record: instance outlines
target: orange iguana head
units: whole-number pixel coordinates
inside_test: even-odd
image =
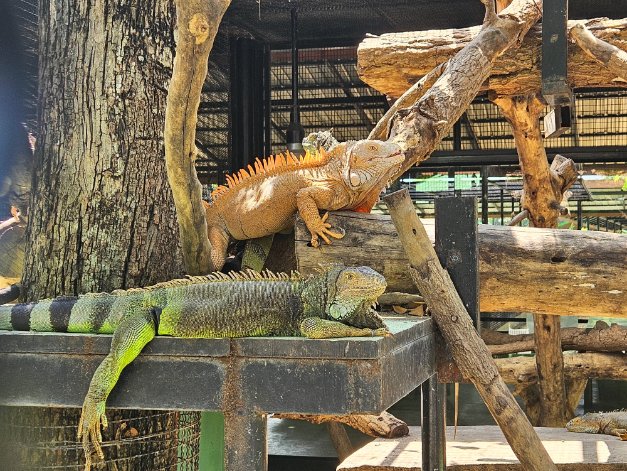
[[[343,176],[347,185],[358,194],[357,198],[350,209],[360,211],[369,212],[382,189],[386,187],[391,177],[400,167],[404,160],[404,155],[399,145],[395,143],[376,140],[362,140],[346,143],[345,155],[346,163]]]

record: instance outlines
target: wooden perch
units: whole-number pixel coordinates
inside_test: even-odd
[[[573,161],[557,154],[549,168],[547,157],[543,144],[539,118],[546,104],[536,95],[507,97],[493,97],[493,101],[498,105],[504,116],[511,125],[523,177],[523,188],[520,206],[525,210],[532,226],[546,228],[556,228],[564,193],[576,180],[578,175]],[[566,394],[564,384],[562,350],[559,334],[560,326],[559,316],[550,316],[534,314],[536,360],[539,378],[540,414],[540,425],[560,427],[566,422]]]
[[[621,79],[627,82],[627,52],[603,40],[598,38],[582,23],[574,26],[569,32],[570,36],[588,56],[594,59],[607,68],[609,72],[615,75],[615,79]]]
[[[560,155],[556,155],[550,167],[547,158],[543,143],[539,119],[545,105],[535,94],[530,96],[495,97],[493,101],[498,105],[504,116],[511,125],[519,158],[523,179],[523,190],[521,200],[521,208],[528,211],[527,215],[534,227],[555,227],[560,213],[560,206],[564,193],[576,180],[578,176],[574,162]]]
[[[567,376],[579,378],[598,378],[618,380],[627,380],[627,356],[623,353],[581,353],[564,355],[564,370]],[[534,357],[515,357],[511,358],[496,359],[495,361],[505,381],[509,383],[533,383],[538,380]]]
[[[327,415],[295,414],[273,414],[273,418],[285,419],[304,420],[315,424],[319,424],[331,422],[342,423],[373,437],[394,438],[407,435],[409,431],[407,424],[386,411],[378,415],[335,415],[331,416]]]
[[[483,312],[523,312],[594,317],[599,316],[627,318],[627,238],[619,234],[590,231],[578,231],[484,225],[479,225],[478,230],[480,269],[480,307]],[[344,238],[316,249],[308,246],[310,236],[301,220],[297,221],[295,237],[295,251],[298,271],[311,274],[321,263],[341,262],[347,265],[369,265],[386,276],[389,291],[416,293],[416,289],[405,275],[407,257],[398,245],[398,236],[389,216],[383,215],[340,212],[331,214],[329,221],[335,227],[340,227],[347,233]],[[433,220],[424,220],[432,241],[434,237]]]
[[[358,72],[362,80],[382,93],[395,98],[400,96],[418,80],[437,66],[447,61],[479,34],[480,27],[473,28],[394,33],[390,33],[364,39],[358,49]],[[539,93],[541,88],[541,25],[531,29],[518,48],[509,50],[496,61],[489,77],[481,86],[482,91],[492,90],[497,95],[508,96],[523,95]],[[575,44],[570,44],[568,59],[569,66],[568,80],[571,87],[617,87],[627,86],[627,82],[609,69],[600,69],[596,61],[592,59]],[[622,50],[627,51],[627,18],[619,19],[600,18],[581,21],[568,21],[569,29],[582,23],[598,38]]]
[[[596,327],[587,329],[573,328],[564,328],[560,330],[562,350],[572,350],[596,352],[619,352],[627,349],[627,327],[615,324],[610,327],[604,323],[598,322]],[[500,354],[507,354],[535,350],[534,334],[513,335],[484,329],[480,334],[493,355]]]
[[[497,368],[485,344],[479,336],[447,272],[442,267],[422,224],[416,215],[414,207],[407,190],[403,190],[384,197],[404,249],[410,262],[409,272],[412,279],[424,297],[431,310],[432,316],[447,344],[455,361],[464,375],[472,381],[523,467],[530,470],[557,470],[530,423],[500,376]]]
[[[230,0],[176,0],[177,34],[176,52],[167,99],[164,137],[166,164],[168,180],[172,189],[179,227],[185,271],[191,275],[209,273],[213,268],[211,261],[211,247],[209,243],[204,210],[201,199],[201,185],[197,177],[194,162],[196,156],[195,133],[201,90],[207,74],[208,58],[222,17],[230,3]]]
[[[542,1],[537,0],[514,0],[511,5],[482,26],[480,32],[462,50],[449,60],[448,65],[433,85],[413,106],[398,111],[392,123],[389,140],[399,144],[405,152],[405,162],[392,178],[397,178],[414,165],[426,159],[450,130],[454,124],[468,107],[490,74],[493,62],[527,33],[529,29],[541,16]]]

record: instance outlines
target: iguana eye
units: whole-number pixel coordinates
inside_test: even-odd
[[[368,147],[369,150],[374,152],[378,150],[378,147],[376,145],[372,144],[371,143]]]

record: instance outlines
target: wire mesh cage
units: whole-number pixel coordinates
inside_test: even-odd
[[[111,409],[107,413],[109,425],[103,432],[103,448],[105,460],[100,460],[94,455],[92,469],[98,471],[155,471],[160,470],[194,471],[198,469],[200,430],[200,412],[159,411],[143,411]],[[0,469],[8,471],[33,471],[38,470],[83,471],[85,460],[81,442],[77,440],[77,426],[80,413],[79,409],[12,407],[2,407],[0,411]]]

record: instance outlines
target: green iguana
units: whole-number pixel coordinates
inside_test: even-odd
[[[286,156],[280,154],[255,163],[227,178],[227,186],[218,187],[212,194],[212,203],[205,203],[208,234],[212,247],[212,262],[216,271],[223,266],[230,239],[245,240],[268,236],[292,228],[296,212],[300,214],[311,234],[311,244],[318,247],[320,238],[330,244],[330,238],[343,238],[342,232],[332,230],[330,224],[326,222],[328,213],[320,218],[319,210],[333,211],[342,209],[369,212],[394,173],[405,159],[401,149],[397,144],[374,140],[361,140],[337,144],[327,153],[322,147],[318,153],[308,153],[301,159],[288,152]]]
[[[570,420],[566,425],[567,431],[582,433],[595,433],[613,435],[617,436],[622,440],[627,440],[627,410],[619,410],[619,411],[588,413]]]
[[[166,282],[149,287],[43,300],[33,303],[0,306],[0,330],[23,330],[113,334],[110,352],[96,370],[85,398],[78,430],[86,455],[86,470],[90,470],[92,446],[102,459],[100,424],[106,428],[105,403],[123,369],[135,359],[144,347],[156,334],[192,338],[214,338],[275,335],[289,336],[300,335],[310,338],[328,338],[354,336],[380,336],[391,335],[372,306],[387,287],[384,277],[368,267],[345,268],[340,266],[333,266],[311,276],[248,272],[227,275],[219,273]]]

